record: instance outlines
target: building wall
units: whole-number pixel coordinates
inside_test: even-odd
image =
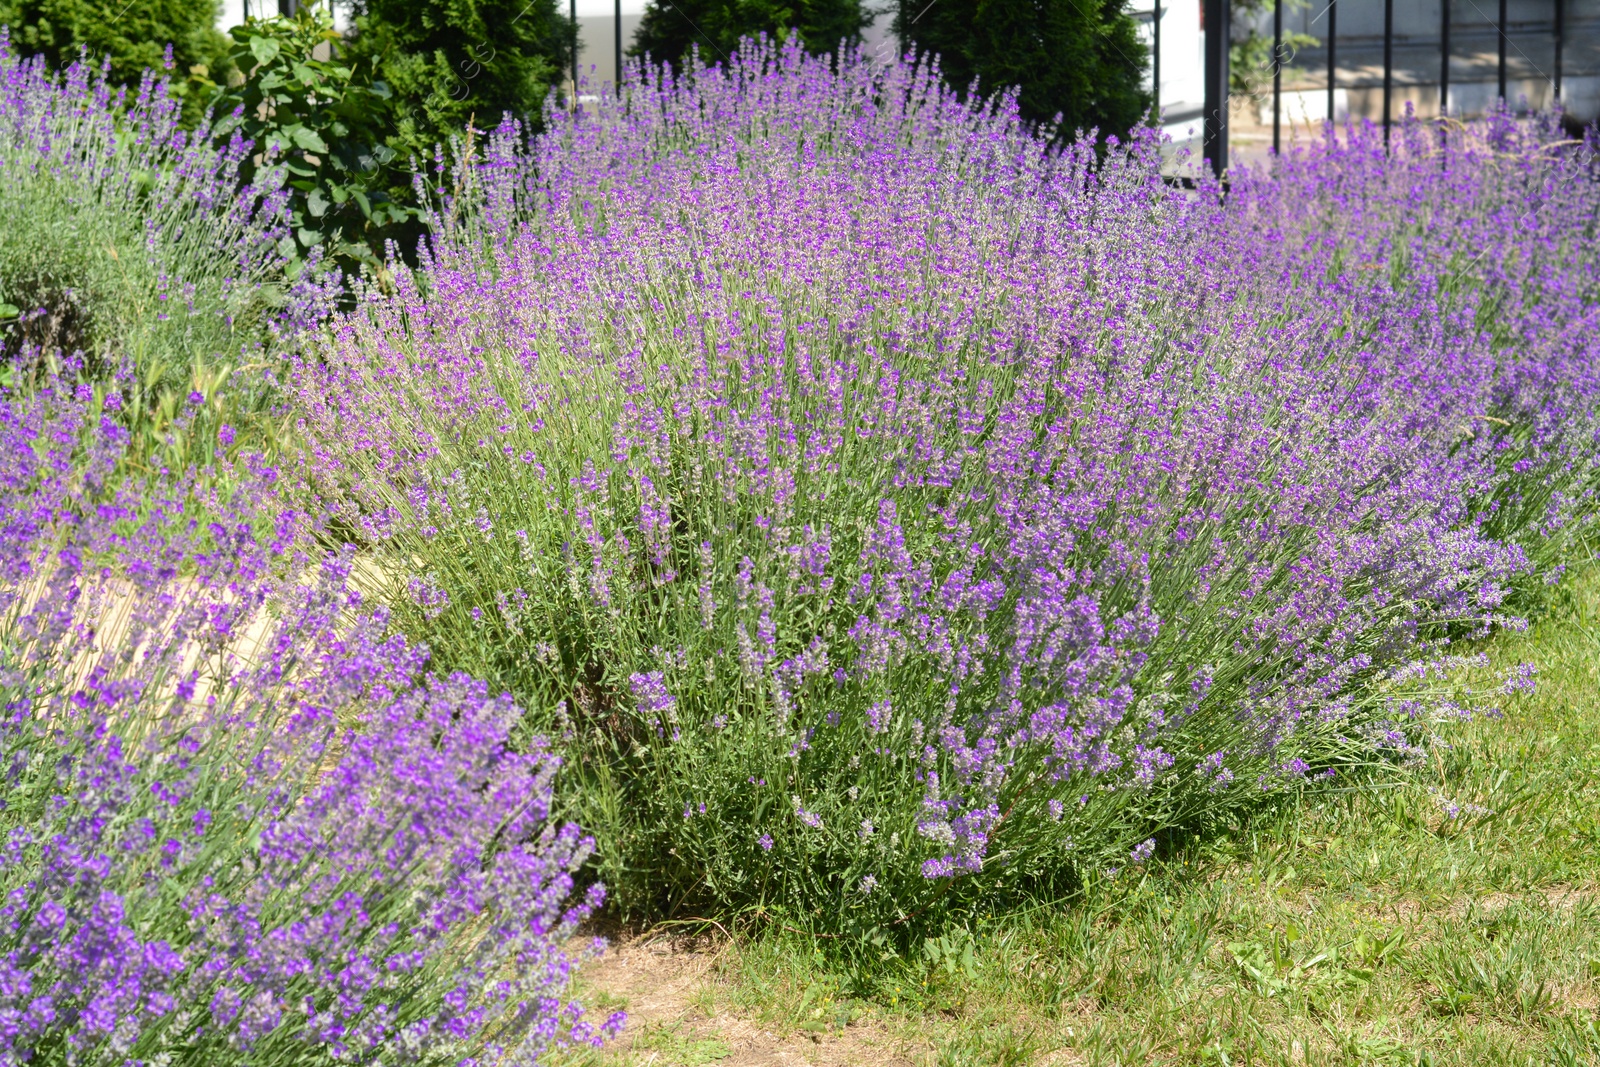
[[[1157,74],[1153,63],[1147,79],[1147,87],[1153,88],[1161,112],[1163,132],[1177,145],[1200,140],[1204,98],[1204,32],[1201,26],[1201,0],[1160,0],[1160,85],[1155,87],[1150,80]],[[1139,23],[1142,39],[1153,56],[1156,43],[1155,0],[1133,0],[1128,9]]]
[[[580,4],[578,21],[579,27],[579,64],[580,76],[591,90],[615,82],[617,78],[615,36],[617,22],[614,12],[584,14]],[[624,54],[631,47],[641,19],[643,5],[635,0],[625,0],[622,18],[623,44]]]

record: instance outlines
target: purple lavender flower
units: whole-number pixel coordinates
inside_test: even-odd
[[[74,1058],[149,1061],[180,1044],[201,1060],[319,1058],[380,1049],[419,1057],[531,1063],[551,1044],[599,1040],[621,1025],[615,1016],[597,1029],[564,1001],[569,965],[563,942],[604,899],[599,885],[578,894],[574,878],[594,844],[574,826],[550,822],[551,786],[559,761],[541,741],[512,745],[523,713],[468,676],[427,674],[426,657],[348,587],[351,559],[335,555],[315,564],[300,550],[303,525],[262,463],[240,465],[225,489],[184,476],[119,485],[111,476],[127,434],[90,411],[91,394],[51,381],[33,398],[0,397],[0,569],[7,591],[26,583],[37,596],[0,598],[0,758],[9,772],[0,872],[0,1060],[22,1062],[70,1049]],[[241,645],[249,622],[264,620],[258,652]],[[196,679],[195,653],[224,665]],[[191,521],[202,500],[213,524]],[[112,606],[127,622],[103,626]]]
[[[990,885],[1012,864],[1100,869],[1127,864],[1114,824],[1145,837],[1268,791],[1305,787],[1302,771],[1416,760],[1433,727],[1459,717],[1437,685],[1446,634],[1513,627],[1548,575],[1592,539],[1600,477],[1600,312],[1592,300],[1598,189],[1549,123],[1499,117],[1444,134],[1421,125],[1335,130],[1260,169],[1180,192],[1163,183],[1160,135],[1146,131],[1106,154],[1049,147],[1004,102],[982,111],[944,91],[927,65],[810,56],[769,42],[691,77],[643,76],[628,99],[550,115],[537,137],[506,123],[455,185],[477,190],[479,212],[440,214],[425,264],[295,360],[292,400],[307,442],[301,463],[331,513],[372,534],[371,553],[397,574],[433,567],[464,605],[520,584],[529,602],[492,640],[435,617],[395,579],[383,599],[448,664],[582,696],[599,727],[575,742],[574,780],[625,752],[636,801],[601,836],[643,843],[627,865],[736,908],[751,903],[737,835],[763,840],[767,811],[740,792],[761,775],[878,833],[799,836],[795,865],[860,864],[896,889],[852,904],[884,915],[934,900],[949,877]],[[473,534],[479,504],[527,540],[514,554]],[[716,794],[728,820],[679,819],[683,797]],[[838,900],[779,871],[822,914]],[[539,641],[578,651],[530,668]],[[660,683],[626,665],[662,664]]]
[[[1531,663],[1523,663],[1517,665],[1507,673],[1501,684],[1501,691],[1506,694],[1518,692],[1533,692],[1537,684],[1534,677],[1537,671],[1536,666]]]
[[[885,700],[874,703],[866,709],[866,719],[868,728],[873,734],[884,733],[888,728],[891,712],[890,701]]]
[[[630,684],[640,712],[664,723],[676,721],[677,701],[666,687],[663,673],[659,670],[643,673],[636,673],[630,676]]]
[[[114,361],[138,353],[138,367],[120,371],[102,406],[120,418],[167,435],[196,419],[212,388],[192,388],[194,370],[212,371],[220,354],[250,352],[257,362],[273,329],[283,330],[303,310],[302,284],[290,285],[290,308],[274,310],[285,264],[278,244],[288,233],[282,169],[268,165],[243,186],[239,177],[258,148],[237,136],[217,138],[184,122],[183,94],[172,90],[169,71],[149,71],[137,86],[115,87],[100,64],[87,57],[55,72],[40,57],[20,58],[5,29],[0,31],[0,210],[9,221],[0,270],[7,278],[7,299],[22,305],[23,314],[3,342],[8,362],[23,355],[16,347],[71,360],[73,348],[110,353]],[[59,246],[63,240],[94,246],[95,257],[66,255]],[[259,398],[263,382],[242,374],[234,380],[242,392]],[[26,263],[30,260],[54,264],[44,276]]]

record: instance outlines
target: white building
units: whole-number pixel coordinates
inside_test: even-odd
[[[1201,137],[1204,99],[1204,33],[1200,0],[1158,0],[1133,0],[1128,9],[1139,22],[1141,37],[1154,59],[1158,33],[1160,38],[1159,69],[1152,63],[1147,84],[1152,90],[1160,111],[1162,129],[1175,144],[1187,144],[1192,141],[1197,149]],[[1159,27],[1156,18],[1159,5]]]

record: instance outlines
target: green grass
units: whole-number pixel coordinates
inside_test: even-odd
[[[846,966],[805,938],[778,929],[739,939],[683,1012],[686,1020],[738,1019],[779,1035],[816,1035],[818,1054],[867,1025],[911,1061],[942,1065],[1050,1063],[1526,1065],[1600,1064],[1600,602],[1600,572],[1591,571],[1562,588],[1550,613],[1525,634],[1500,636],[1486,646],[1498,670],[1528,660],[1539,668],[1536,692],[1504,698],[1504,717],[1461,724],[1430,763],[1383,789],[1323,795],[1256,820],[1231,836],[1122,874],[1067,905],[997,919],[919,950]],[[597,1059],[619,1063],[679,1063],[660,1039],[623,1045]]]

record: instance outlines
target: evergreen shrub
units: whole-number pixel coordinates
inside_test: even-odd
[[[1077,131],[1098,130],[1101,136],[1123,136],[1143,119],[1152,101],[1142,85],[1148,70],[1148,54],[1124,0],[1075,0],[1068,2],[1029,0],[898,0],[894,25],[901,41],[927,55],[936,56],[946,84],[959,95],[975,88],[984,98],[1015,90],[1020,117],[1070,139]]]
[[[703,63],[724,62],[739,48],[741,39],[764,35],[778,42],[786,41],[790,33],[796,33],[807,49],[817,53],[832,53],[842,45],[850,49],[860,42],[861,31],[872,19],[860,0],[650,0],[628,54],[679,67],[696,48]]]

